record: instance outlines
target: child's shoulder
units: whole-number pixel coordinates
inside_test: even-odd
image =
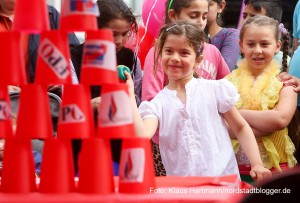
[[[235,28],[222,28],[221,32],[222,30],[222,32],[227,34],[234,33],[234,34],[239,33],[239,30]]]
[[[228,89],[235,89],[235,86],[228,80],[224,78],[219,80],[210,80],[198,78],[196,81],[197,81],[197,84],[203,88],[207,88],[220,90],[220,91]]]
[[[194,88],[195,93],[196,92],[202,92],[208,99],[210,95],[211,96],[212,96],[216,99],[222,103],[224,102],[231,101],[236,101],[239,97],[239,95],[236,87],[229,81],[227,79],[213,80],[197,79],[197,83],[200,85]]]
[[[159,91],[153,98],[151,101],[160,101],[164,100],[165,97],[169,95],[172,96],[172,95],[176,95],[176,92],[172,90],[170,90],[166,87],[165,87]]]
[[[216,85],[218,85],[226,83],[231,83],[225,78],[224,78],[217,80],[212,80],[200,78],[197,78],[196,81],[201,84]]]
[[[204,45],[205,49],[204,50],[206,49],[211,51],[218,50],[216,46],[212,44],[206,43]]]
[[[209,57],[217,57],[221,55],[220,51],[219,50],[215,45],[207,43],[204,44],[203,56],[204,58]]]

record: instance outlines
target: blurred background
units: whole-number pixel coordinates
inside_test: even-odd
[[[128,3],[135,12],[136,15],[140,15],[142,10],[142,8],[143,0],[123,0],[126,1]],[[52,5],[59,10],[60,10],[61,2],[61,0],[47,0],[48,4]]]
[[[142,11],[142,8],[143,0],[125,0],[123,1],[127,2],[134,11],[134,13],[136,16],[140,16]],[[54,6],[59,12],[61,8],[61,0],[47,0],[47,2],[48,4]],[[81,42],[85,41],[84,40],[84,33],[80,32],[77,32],[75,33],[80,41]]]
[[[128,3],[135,12],[136,15],[140,15],[141,13],[143,0],[123,0]],[[47,0],[48,4],[55,6],[58,10],[60,10],[61,4],[61,0]]]
[[[243,0],[226,0],[227,4],[226,8],[222,16],[223,22],[223,26],[226,27],[232,27],[236,28],[238,23],[241,8]],[[291,34],[292,32],[292,24],[293,12],[296,4],[298,0],[282,0],[283,8],[283,13],[282,22],[289,31]],[[144,0],[125,0],[123,1],[127,2],[134,11],[135,15],[140,18],[142,12],[142,8]],[[60,12],[61,4],[61,0],[47,0],[48,4],[52,5],[58,9]],[[82,33],[76,33],[79,39],[82,41],[84,40],[84,34]]]

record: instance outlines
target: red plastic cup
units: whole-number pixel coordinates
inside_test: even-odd
[[[155,180],[153,160],[151,147],[150,140],[145,138],[127,138],[123,139],[121,156],[120,164],[119,179],[119,193],[140,193],[149,194],[150,188],[155,188]]]
[[[21,42],[21,33],[12,31],[7,31],[9,32],[0,32],[1,47],[0,51],[1,59],[0,80],[0,84],[3,85],[22,85],[27,83],[25,71],[25,68],[24,55],[22,51]]]
[[[46,91],[41,85],[30,84],[22,86],[22,90],[20,94],[19,105],[19,109],[17,121],[17,136],[25,137],[31,139],[45,139],[53,136],[53,131],[50,110],[50,104],[48,96]]]
[[[81,72],[80,83],[88,85],[95,85],[112,84],[119,83],[118,75],[116,65],[116,50],[114,42],[113,35],[112,31],[108,29],[101,29],[97,31],[90,31],[86,33],[87,35],[86,40],[84,44],[83,55],[83,59]]]
[[[101,137],[118,139],[121,138],[127,138],[134,137],[135,135],[134,127],[133,122],[133,110],[132,112],[130,97],[128,92],[128,88],[126,84],[109,84],[103,85],[102,89],[101,98],[101,103],[99,109],[97,136]]]
[[[31,33],[38,33],[42,31],[50,30],[49,18],[47,4],[46,5],[46,0],[37,0],[39,1],[33,0],[17,0],[15,4],[15,12],[13,24],[13,30]]]
[[[7,86],[3,85],[0,85],[0,139],[7,138],[9,138],[13,136],[12,124],[11,117],[11,107],[9,98],[8,94],[8,90]]]
[[[81,151],[79,157],[79,174],[78,191],[82,193],[105,194],[110,194],[115,192],[113,177],[113,173],[111,153],[109,140],[98,138],[92,138],[88,139],[84,139],[82,145]]]
[[[68,41],[67,34],[68,33],[56,30],[54,31],[46,31],[41,33],[41,38],[39,44],[37,63],[35,82],[37,84],[44,84],[48,85],[53,84],[72,84],[71,70],[69,60],[70,62],[69,46]]]
[[[8,193],[28,193],[36,191],[35,174],[34,167],[34,160],[32,150],[31,141],[28,139],[19,139],[17,136],[12,138],[6,139],[3,157],[3,164],[1,182],[1,192]]]
[[[74,173],[74,169],[72,153],[71,144],[70,140],[67,140],[50,138],[45,140],[45,144],[44,144],[42,161],[39,188],[39,192],[46,193],[69,193],[75,191]]]
[[[62,9],[62,11],[60,23],[60,29],[62,30],[73,31],[81,31],[96,30],[98,29],[97,22],[97,16],[99,16],[99,9],[96,3],[96,1],[92,0],[63,0]]]
[[[89,138],[95,135],[95,130],[92,112],[91,99],[89,93],[89,88],[86,86],[80,84],[78,85],[65,85],[62,98],[62,104],[60,110],[60,114],[58,124],[58,137],[77,139],[78,138]]]

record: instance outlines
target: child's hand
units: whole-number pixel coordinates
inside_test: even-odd
[[[93,98],[91,101],[91,104],[94,111],[97,111],[99,108],[101,101],[101,97],[95,97],[97,98]]]
[[[129,74],[130,72],[130,70],[127,66],[123,65],[118,65],[117,68],[118,72],[118,76],[120,81],[124,81],[125,82],[127,78],[126,77],[124,73],[126,70]]]
[[[253,166],[251,171],[250,172],[251,177],[257,182],[259,183],[267,179],[272,177],[272,172],[266,168],[262,165],[257,165]]]
[[[126,82],[127,85],[129,90],[129,95],[134,98],[135,98],[134,91],[134,85],[133,81],[131,77],[131,74],[126,71],[124,71],[124,75],[125,75],[127,79]]]
[[[284,85],[289,86],[294,86],[294,91],[298,93],[300,92],[300,79],[285,72],[281,72],[283,73],[280,73],[277,77],[280,81],[284,83]]]

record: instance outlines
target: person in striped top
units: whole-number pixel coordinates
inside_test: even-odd
[[[207,25],[206,30],[207,30],[210,43],[214,45],[218,48],[221,53],[221,54],[228,66],[230,70],[231,71],[235,69],[236,65],[239,55],[240,51],[239,44],[239,32],[237,29],[233,28],[227,28],[221,27],[222,21],[221,23],[221,19],[222,13],[226,6],[226,1],[224,0],[211,0],[209,6],[209,10],[207,20]]]

